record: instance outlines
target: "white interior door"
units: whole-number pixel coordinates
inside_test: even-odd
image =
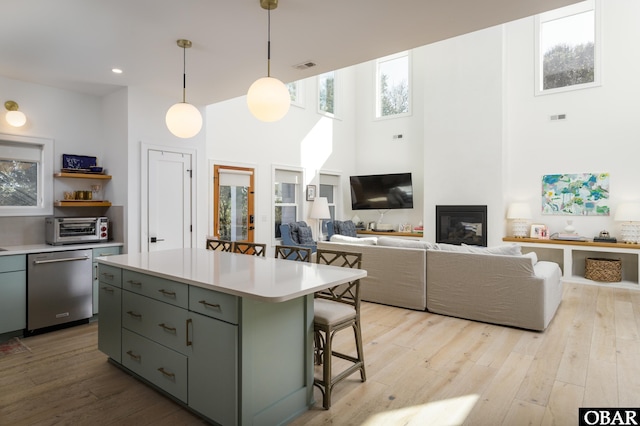
[[[190,154],[165,151],[148,150],[148,161],[148,251],[154,251],[170,249],[191,247],[191,165],[192,159]]]

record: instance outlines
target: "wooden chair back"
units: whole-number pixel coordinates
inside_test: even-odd
[[[322,290],[315,293],[315,298],[328,300],[336,302],[343,303],[353,306],[356,310],[357,316],[359,316],[360,300],[360,279],[352,281]],[[321,264],[353,268],[361,268],[362,253],[356,253],[322,249],[318,249],[316,253],[316,263]]]
[[[262,243],[243,242],[239,242],[235,241],[233,245],[232,251],[235,253],[245,254],[264,257],[266,256],[266,244]]]
[[[311,262],[311,249],[297,246],[277,245],[275,248],[275,258],[278,258],[296,261],[307,262]]]
[[[210,250],[228,252],[232,252],[233,246],[233,242],[225,240],[211,239],[206,239],[206,249]]]

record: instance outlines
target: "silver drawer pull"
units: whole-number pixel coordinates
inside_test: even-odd
[[[137,360],[135,361],[140,361],[141,359],[141,355],[138,355],[134,354],[132,350],[130,350],[126,352],[131,358]]]
[[[166,377],[173,379],[175,379],[175,374],[167,371],[162,367],[161,367],[157,369],[159,371]]]
[[[129,280],[127,282],[132,285],[139,286],[143,285],[141,284],[143,283],[139,281]]]
[[[127,311],[127,315],[128,314],[133,317],[138,318],[142,318],[142,315],[134,312],[132,311]]]
[[[170,297],[176,297],[176,293],[172,291],[168,291],[163,289],[159,289],[161,290],[157,290],[165,296]]]
[[[175,334],[177,330],[176,329],[175,327],[171,327],[166,325],[163,323],[159,324],[157,324],[161,327],[166,331],[167,331],[171,332]]]
[[[204,300],[200,300],[202,301],[197,302],[202,304],[206,307],[210,307],[212,308],[219,309],[220,311],[221,307],[220,304],[213,304],[209,303]]]
[[[101,288],[103,289],[103,290],[107,292],[113,293],[114,291],[115,290],[109,287],[105,286]]]
[[[114,275],[109,273],[103,272],[101,275],[106,278],[111,279],[111,280],[114,279]]]

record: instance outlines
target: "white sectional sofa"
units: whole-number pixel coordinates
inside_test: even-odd
[[[362,280],[361,294],[363,300],[430,312],[479,321],[534,330],[544,330],[552,319],[562,299],[561,270],[555,262],[537,261],[535,253],[521,254],[520,246],[514,244],[491,248],[481,248],[430,243],[418,240],[406,240],[390,237],[382,237],[360,242],[354,238],[338,237],[340,241],[318,242],[318,248],[358,252],[363,253],[362,268],[367,270],[367,277]]]

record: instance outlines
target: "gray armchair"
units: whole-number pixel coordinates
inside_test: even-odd
[[[281,236],[282,240],[282,245],[303,247],[308,248],[314,253],[316,252],[316,243],[313,239],[311,228],[303,221],[298,221],[280,225]]]

